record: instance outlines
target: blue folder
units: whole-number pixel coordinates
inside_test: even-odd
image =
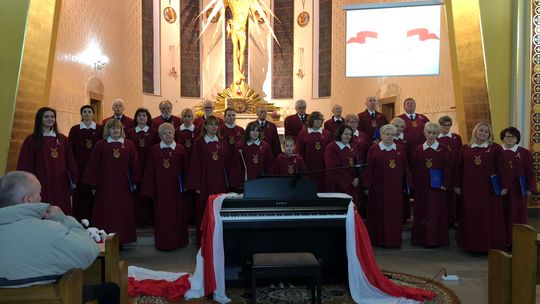
[[[443,171],[440,169],[429,169],[430,183],[430,187],[436,189],[442,189],[440,188],[444,186],[444,178]]]
[[[525,176],[519,176],[518,178],[520,186],[520,188],[522,196],[527,196],[527,181]]]
[[[500,179],[498,174],[494,174],[490,176],[490,177],[492,188],[494,192],[495,195],[500,196],[501,194],[501,190]]]

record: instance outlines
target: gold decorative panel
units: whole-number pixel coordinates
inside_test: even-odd
[[[540,182],[540,1],[536,0],[532,1],[531,20],[531,31],[532,35],[531,46],[531,85],[530,124],[530,143],[532,151],[534,167],[536,174],[536,179]],[[540,207],[540,196],[534,195],[530,199],[529,204],[536,207]],[[538,189],[539,184],[537,181],[537,187]]]

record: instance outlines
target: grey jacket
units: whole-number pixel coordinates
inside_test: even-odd
[[[60,215],[48,220],[41,219],[50,204],[42,203],[24,203],[6,207],[0,209],[0,287],[21,287],[54,282],[53,276],[60,276],[72,268],[86,268],[91,265],[100,252],[99,247],[80,224],[71,216]]]

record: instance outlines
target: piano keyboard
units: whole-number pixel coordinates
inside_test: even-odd
[[[239,222],[262,221],[270,221],[297,220],[316,220],[323,219],[321,220],[336,219],[345,219],[347,214],[326,214],[328,213],[314,214],[311,213],[307,214],[280,213],[268,214],[250,214],[242,213],[240,214],[221,214],[221,218],[223,222]]]

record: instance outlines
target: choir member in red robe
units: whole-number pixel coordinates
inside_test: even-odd
[[[528,150],[518,145],[521,137],[520,131],[512,126],[501,131],[500,138],[503,142],[503,156],[505,171],[508,175],[509,185],[508,194],[503,197],[503,207],[506,226],[507,240],[509,247],[512,243],[512,224],[527,224],[527,198],[532,193],[538,193],[536,185],[536,178],[533,166],[532,155]]]
[[[147,161],[141,189],[141,194],[153,198],[154,216],[154,229],[155,245],[157,250],[171,250],[185,246],[189,243],[187,204],[183,199],[182,192],[184,189],[182,184],[185,172],[185,149],[174,141],[174,126],[170,123],[164,123],[158,129],[161,140],[160,144],[155,144],[150,150]]]
[[[309,117],[309,114],[306,114],[306,110],[307,106],[306,101],[302,99],[296,101],[295,106],[296,113],[285,118],[284,123],[285,137],[290,137],[296,139],[300,131],[306,128],[307,121]]]
[[[209,100],[205,100],[203,103],[203,110],[204,112],[203,116],[199,116],[195,118],[193,122],[197,127],[202,129],[204,122],[207,117],[212,116],[216,117],[217,120],[218,118],[219,125],[222,125],[224,122],[222,118],[215,116],[214,112],[215,106],[213,101]]]
[[[327,192],[334,192],[345,193],[351,196],[357,204],[359,180],[357,175],[357,171],[354,166],[359,164],[356,156],[351,145],[350,145],[352,137],[352,129],[348,126],[344,125],[339,127],[335,134],[334,140],[328,144],[325,150],[324,159],[326,170],[326,182],[325,184]]]
[[[394,137],[394,141],[397,145],[401,145],[405,151],[407,155],[406,159],[408,160],[409,168],[414,169],[413,162],[413,158],[415,147],[413,146],[409,136],[404,133],[405,127],[405,122],[400,117],[396,117],[391,120],[390,124],[394,125],[396,127],[397,131]],[[410,200],[411,198],[411,194],[403,196],[403,224],[407,223],[411,216],[411,204]]]
[[[459,247],[466,250],[485,253],[490,249],[506,249],[506,242],[505,223],[504,219],[502,197],[495,194],[492,184],[492,176],[498,174],[500,183],[501,195],[506,195],[508,188],[508,179],[504,171],[504,161],[501,146],[492,142],[492,128],[488,123],[480,122],[473,129],[470,143],[462,147],[460,158],[460,174],[457,181],[456,194],[462,194],[462,200],[460,208],[459,223],[457,231],[457,242]]]
[[[173,105],[172,104],[169,100],[164,100],[159,103],[159,108],[161,115],[152,119],[152,127],[157,130],[158,130],[159,126],[164,123],[172,123],[175,128],[179,127],[182,123],[182,122],[181,118],[176,116],[172,114]]]
[[[286,138],[284,142],[284,153],[282,153],[275,159],[274,166],[274,175],[281,176],[292,176],[307,170],[304,162],[301,156],[295,154],[296,148],[294,139],[290,138]]]
[[[124,115],[124,104],[122,99],[115,99],[112,104],[113,116],[108,117],[103,120],[102,125],[104,127],[107,122],[107,121],[114,118],[115,119],[120,120],[125,130],[132,129],[135,125],[135,124],[134,120]]]
[[[48,107],[42,107],[37,112],[35,118],[34,130],[32,134],[26,137],[21,147],[17,167],[17,171],[24,171],[32,173],[36,176],[42,185],[41,192],[42,201],[60,207],[65,214],[72,215],[72,208],[70,198],[70,187],[75,188],[78,181],[78,174],[77,165],[73,153],[68,144],[68,140],[63,134],[59,133],[56,120],[56,111]]]
[[[241,127],[235,124],[236,116],[236,111],[232,108],[226,108],[224,112],[225,123],[219,126],[219,132],[220,136],[224,139],[228,146],[230,152],[231,158],[236,148],[236,145],[241,141],[244,134],[244,129]],[[227,163],[231,163],[232,159],[227,161]]]
[[[152,125],[152,119],[148,110],[144,108],[138,108],[135,113],[135,117],[137,124],[135,127],[126,131],[126,138],[133,142],[136,148],[139,163],[139,167],[142,171],[146,166],[146,161],[150,150],[152,146],[159,142],[157,131]],[[135,223],[138,225],[150,225],[152,222],[154,217],[152,213],[154,209],[150,198],[139,195],[139,191],[134,191],[135,207]],[[144,171],[140,173],[144,175]],[[141,181],[143,177],[141,176]]]
[[[281,152],[281,146],[279,136],[277,130],[277,126],[273,123],[266,120],[267,112],[266,107],[259,107],[257,110],[258,122],[260,127],[263,132],[261,135],[261,139],[268,143],[270,146],[274,157],[277,157]]]
[[[95,194],[92,221],[92,225],[110,233],[115,232],[119,234],[121,244],[136,242],[136,235],[134,213],[134,204],[133,191],[137,189],[141,177],[136,148],[133,142],[125,138],[125,133],[120,120],[112,119],[105,124],[103,134],[104,138],[96,143],[85,171],[82,182],[91,186]]]
[[[405,151],[402,146],[396,145],[393,141],[396,128],[392,125],[388,124],[380,128],[381,139],[380,143],[372,145],[368,152],[367,159],[367,166],[364,172],[363,186],[368,197],[367,214],[367,226],[371,240],[374,245],[387,247],[400,247],[402,243],[402,227],[403,191],[412,185]]]
[[[441,126],[441,133],[439,134],[438,141],[449,146],[452,151],[453,161],[454,164],[451,176],[449,177],[454,185],[456,176],[458,173],[458,168],[457,164],[461,150],[463,145],[462,140],[459,134],[454,133],[450,132],[452,125],[452,121],[451,117],[445,115],[439,118],[439,123]],[[457,212],[459,210],[458,205],[458,199],[453,191],[447,191],[448,199],[448,214],[449,224],[452,225],[458,221]]]
[[[403,105],[405,111],[406,112],[398,116],[398,117],[404,120],[405,124],[404,132],[409,138],[412,144],[413,149],[425,141],[424,132],[423,133],[425,123],[429,122],[429,119],[425,115],[419,114],[415,112],[416,108],[416,101],[412,98],[408,98],[404,100]]]
[[[332,114],[333,114],[331,118],[324,122],[324,129],[328,130],[331,134],[333,136],[338,128],[342,125],[344,124],[344,120],[345,120],[342,116],[342,106],[338,104],[334,104],[332,108]]]
[[[323,116],[320,112],[316,111],[312,112],[308,120],[308,128],[299,132],[297,143],[297,152],[304,160],[308,171],[319,170],[321,171],[307,174],[306,178],[317,182],[317,188],[318,192],[323,192],[326,190],[325,181],[325,175],[324,170],[325,166],[324,161],[324,152],[327,146],[333,139],[329,131],[322,129],[323,120]]]
[[[194,142],[199,137],[200,129],[193,124],[193,119],[194,115],[192,110],[188,108],[183,110],[181,115],[183,123],[177,129],[175,133],[175,141],[184,147],[186,155],[186,166],[185,171],[186,181],[186,185],[190,183],[188,181],[189,177],[189,165],[191,162],[191,154]],[[194,224],[196,217],[195,213],[196,207],[196,198],[197,196],[194,190],[189,188],[184,192],[182,193],[184,202],[187,206],[188,210],[187,210],[189,222]]]
[[[81,123],[73,126],[70,131],[68,137],[68,143],[75,157],[79,174],[82,175],[84,172],[91,153],[95,145],[102,137],[102,129],[101,125],[97,124],[93,121],[94,111],[90,105],[83,105],[80,110],[82,121]],[[79,182],[73,192],[72,202],[73,206],[73,216],[79,220],[86,219],[91,220],[93,205],[93,196],[89,186]]]
[[[452,152],[449,147],[444,144],[438,142],[437,138],[440,132],[440,126],[435,123],[429,122],[425,124],[424,130],[426,141],[424,144],[417,146],[413,161],[414,165],[414,183],[416,191],[412,232],[412,245],[422,245],[430,247],[449,245],[449,238],[447,196],[446,192],[450,190],[453,191],[453,186],[450,179],[453,167],[452,160]],[[432,175],[435,172],[440,173],[442,177],[442,184],[438,187],[434,187],[431,182]]]
[[[274,158],[269,145],[260,139],[261,135],[261,131],[258,122],[249,122],[246,128],[242,141],[238,142],[233,152],[232,160],[230,168],[230,181],[232,186],[236,189],[243,190],[243,182],[255,179],[261,176],[269,175],[273,175],[273,164]]]
[[[200,137],[195,141],[192,152],[189,168],[188,184],[187,187],[196,191],[198,195],[196,211],[196,220],[197,226],[200,226],[201,222],[209,195],[214,194],[225,193],[228,186],[228,176],[226,170],[226,161],[229,157],[227,144],[219,137],[218,130],[219,120],[214,116],[209,116],[204,122]]]
[[[375,130],[388,123],[386,116],[382,113],[376,111],[377,99],[374,95],[366,98],[366,109],[364,112],[358,113],[359,120],[359,124],[358,129],[365,134],[374,141],[379,142],[380,138],[376,138]]]

